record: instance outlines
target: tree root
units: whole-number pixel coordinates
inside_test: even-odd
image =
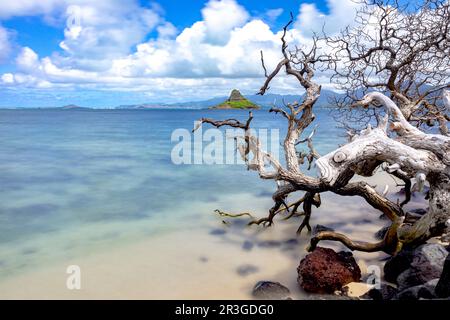
[[[247,212],[246,212],[235,214],[225,212],[218,209],[217,209],[213,211],[223,217],[237,218],[240,217],[244,216],[248,216],[253,219],[254,219],[254,216],[251,214]]]
[[[332,231],[326,231],[320,232],[310,239],[310,244],[307,249],[309,252],[314,251],[320,241],[326,240],[337,241],[342,243],[349,249],[353,251],[354,250],[365,252],[373,252],[382,251],[389,254],[395,254],[401,250],[402,244],[399,240],[397,234],[398,229],[402,225],[403,221],[403,216],[391,224],[383,240],[375,243],[371,243],[362,241],[356,241],[352,240],[347,236],[343,234]]]

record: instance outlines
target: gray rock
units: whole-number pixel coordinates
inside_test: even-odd
[[[450,297],[450,253],[445,260],[443,270],[438,283],[435,289],[436,295],[440,298],[445,298]]]
[[[382,283],[379,289],[374,288],[362,296],[361,297],[362,299],[383,300],[390,300],[394,298],[398,292],[398,291],[394,286],[384,283]]]
[[[375,233],[375,238],[380,240],[384,239],[385,236],[389,228],[389,226],[385,226],[387,227],[384,227]]]
[[[255,298],[260,299],[268,299],[283,300],[289,298],[290,292],[288,288],[277,282],[265,281],[259,281],[253,289],[252,293]]]
[[[420,215],[423,215],[427,213],[427,210],[422,208],[419,208],[415,209],[409,210],[409,212]]]
[[[336,231],[333,228],[318,224],[314,226],[312,231],[312,235],[315,235],[320,232],[325,231]]]
[[[226,233],[227,232],[223,229],[214,229],[210,231],[209,234],[212,235],[222,235]]]
[[[242,249],[246,251],[248,251],[252,250],[252,249],[254,246],[253,242],[249,241],[250,240],[245,240],[242,246]]]
[[[355,225],[357,225],[368,224],[372,222],[372,220],[368,219],[361,219],[359,220],[358,220],[351,222]]]
[[[444,234],[440,237],[440,241],[445,242],[450,242],[450,232],[448,232]]]
[[[281,246],[281,242],[280,241],[272,240],[264,240],[266,241],[262,241],[258,242],[258,246],[266,248],[272,248]]]
[[[246,264],[238,267],[236,271],[241,276],[246,276],[255,273],[259,271],[259,268],[256,266],[250,264]]]
[[[414,250],[413,257],[410,268],[401,273],[397,278],[397,283],[399,287],[399,291],[402,291],[407,288],[424,284],[433,279],[439,278],[442,273],[445,259],[448,254],[447,250],[441,244],[424,244]]]
[[[439,279],[433,279],[423,284],[411,287],[408,288],[400,292],[399,292],[395,298],[399,300],[409,300],[428,299],[432,299],[436,298],[435,289],[437,283],[438,283]]]
[[[409,268],[411,263],[413,259],[413,250],[402,250],[394,256],[387,260],[384,266],[384,279],[389,282],[396,283],[397,277],[403,272]]]
[[[293,239],[289,239],[284,242],[284,245],[294,246],[299,244],[299,243],[298,239],[292,238]]]
[[[287,240],[282,243],[282,247],[281,249],[285,251],[291,250],[295,250],[298,246],[299,245],[299,241],[297,239],[293,238]]]

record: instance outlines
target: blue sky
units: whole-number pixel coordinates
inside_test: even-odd
[[[39,1],[15,0],[0,2],[0,107],[37,107],[58,106],[72,103],[92,107],[111,107],[122,104],[169,102],[199,100],[225,95],[233,88],[238,88],[245,93],[254,93],[263,81],[259,58],[259,50],[264,49],[269,66],[276,64],[279,54],[279,44],[280,30],[292,11],[296,19],[290,36],[294,43],[307,44],[310,39],[311,31],[320,29],[325,22],[331,34],[350,23],[356,5],[350,0],[298,1],[292,0],[277,2],[266,0],[153,1],[135,0],[105,0],[101,1],[73,0],[45,0]],[[281,78],[274,86],[274,90],[283,93],[298,90],[295,84]]]

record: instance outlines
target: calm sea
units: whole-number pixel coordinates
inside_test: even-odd
[[[31,268],[80,255],[86,255],[115,245],[186,228],[200,228],[207,219],[212,218],[211,212],[220,205],[224,209],[244,210],[252,207],[251,199],[258,197],[270,204],[270,195],[275,185],[270,181],[261,181],[254,172],[250,172],[240,165],[174,165],[171,160],[171,150],[176,143],[171,142],[171,133],[178,128],[193,129],[194,121],[204,116],[220,119],[230,118],[247,119],[246,111],[167,110],[0,110],[0,278]],[[318,130],[314,140],[318,151],[324,155],[345,139],[326,110],[316,110]],[[254,128],[284,127],[284,118],[265,111],[255,111]]]

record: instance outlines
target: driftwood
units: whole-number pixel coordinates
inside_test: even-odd
[[[380,92],[369,92],[361,99],[352,101],[351,108],[372,109],[377,116],[377,125],[373,127],[369,124],[361,131],[352,133],[347,143],[328,154],[322,156],[318,154],[313,145],[313,136],[316,129],[305,139],[301,139],[302,134],[311,125],[315,118],[313,107],[320,95],[321,87],[313,80],[316,69],[321,66],[329,64],[334,58],[319,52],[319,44],[324,38],[314,37],[312,47],[307,51],[297,47],[294,52],[289,52],[285,38],[293,16],[284,29],[281,49],[283,57],[272,73],[268,73],[261,53],[261,61],[267,78],[259,92],[262,96],[268,89],[270,82],[283,70],[289,75],[295,77],[305,92],[304,98],[300,103],[288,104],[281,108],[274,107],[270,111],[282,115],[286,120],[288,129],[283,144],[285,164],[282,164],[261,148],[258,138],[251,135],[250,126],[253,117],[252,113],[245,123],[234,119],[219,121],[202,118],[202,122],[218,127],[226,125],[243,129],[244,135],[239,148],[249,170],[258,171],[260,178],[276,180],[278,188],[272,196],[274,203],[267,217],[257,220],[252,220],[250,224],[272,225],[275,215],[283,211],[289,212],[288,218],[294,215],[303,215],[304,219],[298,230],[299,234],[305,227],[310,230],[309,220],[313,206],[321,206],[320,193],[330,191],[343,196],[358,196],[363,198],[369,205],[383,213],[392,222],[383,240],[377,243],[368,243],[351,240],[345,235],[330,231],[320,232],[311,239],[310,250],[314,249],[320,240],[333,240],[341,242],[352,250],[357,250],[369,252],[383,251],[393,255],[403,247],[420,243],[443,233],[450,218],[450,139],[441,129],[441,134],[433,134],[420,130],[408,117],[412,114],[397,106],[393,99]],[[350,182],[355,175],[372,176],[379,168],[383,168],[390,174],[404,181],[406,194],[405,200],[399,204],[386,198],[387,189],[381,194],[366,182]],[[406,222],[403,207],[410,199],[412,191],[421,191],[425,184],[429,184],[428,211],[419,220]],[[311,176],[302,171],[301,166],[306,156],[310,164],[315,162],[319,173],[318,177]],[[305,191],[304,195],[298,200],[287,204],[289,195],[299,191]],[[446,109],[450,109],[449,93],[440,87]],[[297,151],[297,146],[306,143],[311,153],[305,154]],[[301,205],[304,212],[296,212]],[[435,113],[436,118],[443,115]]]

